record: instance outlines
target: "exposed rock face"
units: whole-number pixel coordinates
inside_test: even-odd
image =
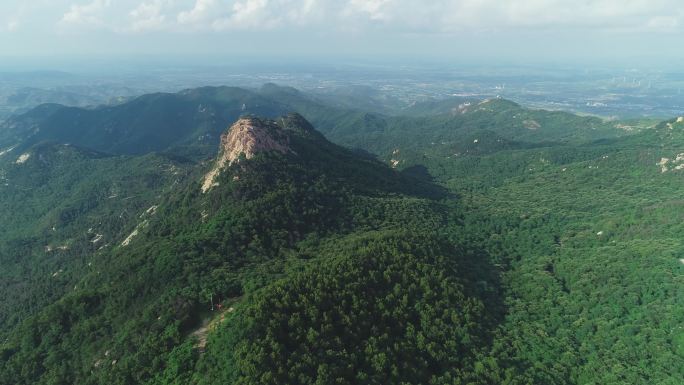
[[[673,171],[677,171],[684,170],[684,153],[678,153],[674,159],[663,157],[662,156],[661,160],[656,164],[661,167],[661,173],[666,173],[672,168]]]
[[[259,152],[274,151],[282,153],[286,153],[290,151],[288,144],[287,136],[283,133],[281,128],[273,122],[250,117],[240,119],[235,123],[231,127],[228,131],[221,136],[220,151],[214,167],[210,172],[205,175],[202,186],[202,191],[207,192],[213,187],[217,185],[216,179],[224,169],[233,163],[238,161],[243,154],[245,158],[249,159]]]
[[[25,153],[21,155],[20,155],[16,161],[15,160],[15,164],[22,164],[26,162],[30,157],[31,154],[29,153]]]

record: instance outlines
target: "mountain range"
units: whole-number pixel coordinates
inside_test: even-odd
[[[417,104],[397,113],[355,101],[324,98],[269,83],[261,88],[207,87],[170,94],[148,94],[117,105],[81,109],[48,103],[0,123],[0,281],[0,384],[604,384],[677,384],[684,374],[683,253],[681,216],[676,208],[684,201],[684,120],[677,117],[654,126],[632,121],[610,121],[555,111],[532,110],[504,99],[476,100],[458,98]]]

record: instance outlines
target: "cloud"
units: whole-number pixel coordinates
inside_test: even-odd
[[[586,54],[592,44],[604,52],[634,52],[638,49],[657,55],[661,48],[675,46],[684,35],[684,3],[680,0],[1,0],[0,5],[0,39],[6,52],[25,52],[98,51],[181,52],[221,50],[309,52],[319,51],[342,52],[490,52],[506,50],[515,53],[526,49],[532,53],[553,50]]]
[[[679,28],[684,8],[677,0],[448,0],[418,1],[414,0],[195,0],[193,7],[177,13],[178,24],[219,31],[237,29],[267,29],[308,26],[325,26],[329,29],[345,30],[352,26],[355,30],[385,28],[390,32],[423,33],[451,33],[465,31],[484,31],[514,29],[545,28],[553,29],[576,28],[640,30],[649,25],[666,24],[671,28]]]
[[[438,7],[433,6],[434,30],[450,31],[472,28],[481,29],[540,28],[557,29],[590,28],[596,30],[612,30],[616,29],[637,30],[644,26],[651,18],[669,16],[679,13],[676,17],[680,17],[684,7],[678,0],[575,0],[471,0],[437,0]]]
[[[431,34],[452,34],[530,30],[567,31],[586,29],[593,31],[645,32],[681,32],[684,19],[684,4],[677,0],[421,0],[115,0],[80,0],[78,4],[62,5],[66,10],[61,13],[60,25],[69,25],[73,30],[80,26],[97,27],[115,32],[130,33],[158,30],[178,32],[269,31],[310,30],[328,34],[343,34],[353,29],[354,33]],[[70,0],[37,0],[54,7]]]
[[[273,12],[277,6],[272,3],[269,8],[269,0],[243,0],[234,2],[228,16],[214,20],[212,24],[212,28],[217,31],[234,29],[270,29],[279,25],[283,20],[283,16]]]
[[[217,8],[218,2],[217,0],[196,0],[194,6],[191,10],[180,12],[177,16],[177,20],[179,24],[194,24],[203,22],[207,20],[211,16],[213,11]]]
[[[70,24],[77,25],[101,25],[105,24],[104,17],[104,13],[105,9],[109,8],[111,4],[111,0],[95,0],[89,3],[81,5],[77,4],[72,4],[69,9],[62,17],[60,22],[66,25]]]
[[[371,20],[387,20],[391,11],[392,0],[350,0],[347,6],[348,12],[352,14],[357,13],[363,14]]]
[[[217,31],[240,30],[271,30],[278,27],[284,28],[318,24],[325,20],[325,10],[330,8],[333,3],[326,0],[196,0],[192,8],[179,12],[176,18],[179,25],[193,28],[197,30],[212,30]]]
[[[155,0],[142,3],[137,7],[128,13],[131,20],[131,23],[127,29],[132,32],[137,32],[149,30],[156,30],[163,29],[166,18],[166,15],[162,13],[163,9],[167,2],[166,0]]]
[[[287,17],[292,23],[297,24],[306,24],[310,20],[322,20],[322,7],[319,0],[303,0],[298,6],[290,8],[287,13]]]

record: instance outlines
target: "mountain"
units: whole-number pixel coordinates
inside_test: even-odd
[[[368,115],[344,126],[354,127],[354,132],[347,128],[339,127],[327,134],[331,139],[350,146],[365,148],[379,154],[388,155],[396,149],[415,152],[434,151],[454,154],[468,151],[482,154],[508,148],[523,148],[551,142],[568,143],[576,144],[598,139],[615,138],[632,134],[634,132],[624,130],[619,123],[606,121],[593,117],[582,117],[570,113],[528,109],[510,101],[499,99],[481,101],[453,102],[451,109],[447,112],[391,116]]]
[[[29,148],[24,154],[0,156],[0,213],[5,220],[0,221],[0,262],[3,267],[0,271],[0,289],[4,294],[0,306],[0,336],[4,336],[18,323],[70,291],[90,269],[87,265],[94,254],[100,253],[113,247],[130,231],[130,223],[158,203],[159,196],[172,190],[189,171],[193,164],[183,159],[152,154],[139,157],[115,157],[74,146],[50,143],[45,143]]]
[[[53,104],[46,104],[0,123],[0,148],[4,150],[20,145],[16,151],[47,140],[67,143],[107,153],[130,155],[169,151],[199,160],[208,158],[219,141],[223,129],[241,116],[249,114],[272,118],[290,112],[300,113],[331,140],[350,147],[361,148],[385,156],[396,150],[419,152],[426,148],[454,153],[467,151],[490,152],[505,148],[534,146],[542,142],[579,142],[603,138],[612,138],[632,134],[619,123],[565,113],[526,109],[513,102],[499,99],[458,103],[452,99],[441,103],[451,108],[438,108],[436,113],[412,113],[408,115],[384,115],[373,110],[372,104],[363,109],[343,103],[335,103],[314,94],[306,94],[292,88],[266,84],[261,89],[251,90],[229,87],[207,87],[182,91],[176,94],[157,94],[145,95],[121,104],[91,108],[66,107]],[[480,145],[471,146],[476,139]],[[487,140],[491,145],[482,145]]]
[[[418,384],[678,384],[684,373],[683,301],[684,245],[680,207],[684,197],[684,118],[674,118],[653,126],[529,109],[507,100],[472,101],[455,99],[415,106],[401,114],[363,108],[362,98],[345,104],[287,87],[266,84],[262,89],[208,88],[145,96],[118,106],[82,110],[47,104],[9,121],[0,157],[0,210],[0,253],[0,384],[172,384],[395,383]],[[196,113],[200,100],[217,112],[213,121]],[[86,111],[93,125],[69,123]],[[134,125],[136,135],[104,137],[108,130],[123,135]],[[212,136],[198,142],[197,134]]]
[[[41,284],[32,286],[31,297],[38,301],[19,318],[5,321],[6,339],[1,348],[0,383],[14,384],[69,383],[205,383],[212,379],[235,378],[245,382],[261,381],[266,372],[254,373],[249,367],[260,354],[237,357],[229,353],[242,346],[272,346],[299,341],[303,356],[269,363],[280,374],[293,364],[309,366],[275,376],[273,381],[301,378],[335,357],[320,356],[326,351],[309,334],[317,323],[329,338],[364,346],[388,357],[413,356],[416,360],[396,369],[420,382],[431,376],[466,378],[456,368],[472,368],[498,317],[496,273],[486,258],[479,259],[477,251],[455,244],[444,225],[450,221],[440,188],[398,173],[383,164],[330,143],[299,115],[287,115],[274,120],[252,117],[241,118],[224,134],[217,158],[208,164],[182,164],[170,185],[158,179],[168,170],[151,163],[160,156],[122,157],[78,150],[66,145],[38,145],[30,148],[25,163],[4,163],[11,175],[25,167],[42,167],[49,177],[45,186],[64,192],[66,202],[33,218],[61,218],[54,228],[64,242],[42,251],[47,240],[27,238],[28,228],[18,227],[16,237],[24,243],[6,242],[3,254],[17,266],[8,273],[12,282],[22,282],[22,272]],[[84,183],[99,185],[108,162],[115,161],[122,174],[133,172],[127,186],[136,186],[135,175],[149,169],[157,185],[148,187],[141,198],[110,198],[112,186],[92,187],[94,197],[83,203],[77,193]],[[398,379],[403,373],[389,377],[370,355],[362,362],[352,352],[330,369],[333,376],[354,367],[348,378]],[[321,313],[307,323],[291,324],[286,335],[253,329],[265,321],[249,317],[307,320],[311,310],[299,301],[320,301]],[[378,308],[400,299],[408,311],[399,325]],[[383,334],[388,338],[400,330],[414,330],[415,336],[398,347],[376,340]],[[334,305],[336,314],[353,314],[355,329],[346,330],[325,308]],[[39,190],[23,199],[23,205],[54,202],[50,194]],[[280,285],[300,285],[302,281],[313,286],[289,293],[303,298],[280,298]],[[356,297],[377,290],[377,302],[357,303]],[[278,307],[260,306],[261,298],[286,299]],[[439,332],[419,320],[425,317],[440,319]],[[120,216],[121,203],[130,201],[129,216]],[[24,288],[10,285],[2,290],[10,296]],[[435,341],[430,349],[421,344],[423,334]],[[446,335],[458,336],[463,341],[454,347]],[[69,184],[69,177],[79,171],[82,178]],[[208,334],[208,325],[227,330]],[[21,304],[10,301],[2,304],[8,309]],[[338,300],[319,299],[337,292]],[[333,284],[341,270],[348,276]],[[441,268],[455,272],[441,277]],[[384,322],[369,328],[379,316]],[[87,220],[98,213],[98,223]],[[67,211],[76,204],[80,212]],[[24,250],[33,250],[32,256],[23,255]],[[440,348],[439,357],[430,352]],[[45,233],[53,222],[46,221]]]
[[[0,148],[5,149],[19,145],[18,151],[44,141],[67,143],[111,154],[137,155],[152,152],[172,151],[177,154],[182,153],[197,159],[210,157],[225,127],[243,115],[252,115],[272,118],[291,112],[297,111],[308,116],[325,127],[350,111],[337,109],[321,103],[295,89],[267,84],[259,90],[251,90],[233,87],[206,87],[186,90],[175,94],[163,93],[144,95],[129,101],[114,105],[105,105],[92,108],[70,107],[53,104],[45,104],[0,123]]]
[[[238,161],[242,157],[249,159],[261,152],[276,151],[284,154],[292,151],[289,147],[289,140],[277,124],[273,122],[261,120],[261,119],[251,117],[240,119],[225,133],[221,137],[220,151],[214,167],[210,172],[205,175],[201,190],[206,193],[209,189],[219,185],[216,180],[222,171],[233,163]]]
[[[232,88],[190,90],[176,94],[156,94],[146,95],[120,105],[99,107],[91,109],[45,105],[5,122],[1,128],[3,142],[9,146],[22,142],[24,146],[46,141],[59,141],[114,154],[140,154],[156,151],[164,151],[174,147],[192,145],[213,147],[223,127],[241,115],[250,112],[268,116],[274,116],[287,111],[276,103],[262,98],[248,91]]]
[[[502,279],[505,290],[506,315],[497,332],[492,352],[499,359],[486,370],[496,374],[504,356],[513,359],[517,373],[514,379],[498,372],[492,383],[575,384],[676,383],[684,371],[684,333],[681,329],[682,315],[677,309],[684,304],[681,280],[684,271],[681,217],[679,207],[683,198],[682,174],[684,158],[684,119],[674,118],[652,128],[623,137],[580,143],[547,143],[539,147],[505,149],[494,153],[453,155],[430,153],[405,158],[400,167],[423,166],[453,194],[459,197],[464,213],[464,227],[472,230],[472,241],[488,253],[502,259],[496,263],[506,266]]]

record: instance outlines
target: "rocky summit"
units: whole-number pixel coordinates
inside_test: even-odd
[[[247,159],[251,158],[256,154],[260,152],[275,151],[282,153],[286,153],[291,151],[288,144],[288,138],[283,131],[274,121],[255,118],[256,117],[243,117],[234,123],[221,137],[219,155],[212,170],[207,173],[204,177],[202,187],[203,192],[209,191],[212,187],[217,185],[216,179],[225,168],[233,163],[238,161],[243,156]]]

